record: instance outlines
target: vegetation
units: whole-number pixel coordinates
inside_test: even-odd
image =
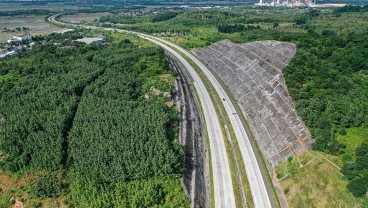
[[[255,26],[249,25],[247,26],[235,24],[236,25],[226,25],[218,26],[218,31],[222,33],[229,33],[242,32],[246,30],[260,29],[260,26]]]
[[[357,142],[353,148],[349,145],[358,141],[366,141],[366,135],[362,140],[350,135],[349,141],[338,138],[353,129],[361,129],[364,133],[368,127],[368,75],[368,56],[366,39],[368,38],[366,29],[368,25],[366,7],[349,6],[332,10],[274,8],[272,9],[262,8],[252,9],[239,7],[228,10],[185,11],[168,20],[154,23],[148,21],[148,17],[137,19],[137,23],[123,27],[127,29],[165,35],[168,30],[175,36],[167,38],[189,49],[201,48],[212,43],[226,38],[239,43],[270,39],[293,42],[298,46],[297,52],[290,64],[284,71],[285,78],[290,94],[295,102],[298,113],[303,119],[310,130],[314,140],[313,149],[327,153],[340,156],[346,164],[347,169],[355,171],[355,148],[362,148],[362,142]],[[359,194],[368,187],[361,180],[362,187]],[[360,179],[366,181],[366,177],[359,173]],[[353,185],[349,185],[351,192]],[[290,19],[291,14],[295,17]]]
[[[57,34],[46,37],[38,37],[38,41],[43,42],[30,51],[24,52],[0,62],[0,117],[2,121],[0,128],[1,168],[16,173],[28,174],[40,170],[52,173],[36,177],[29,188],[31,195],[40,198],[53,198],[66,195],[66,203],[75,207],[152,207],[156,206],[169,207],[187,207],[189,202],[179,183],[182,172],[183,150],[177,141],[177,111],[165,105],[166,98],[162,95],[156,95],[150,91],[150,83],[160,90],[171,92],[172,83],[161,78],[163,74],[173,77],[162,49],[150,47],[143,47],[133,44],[130,40],[106,33],[107,44],[78,44],[72,41],[79,37],[77,31],[63,35]],[[144,94],[150,94],[150,99],[144,99]],[[57,42],[61,45],[52,44]]]
[[[177,12],[173,12],[167,11],[168,12],[159,13],[154,16],[153,16],[151,21],[153,22],[157,22],[164,21],[171,19],[177,16],[178,14]]]
[[[312,151],[311,153],[305,153],[297,159],[293,158],[288,162],[282,164],[276,168],[276,172],[282,186],[290,207],[299,207],[303,208],[312,207],[362,207],[364,199],[354,198],[346,187],[348,183],[343,177],[338,169],[322,157],[329,156],[324,154],[322,156],[317,153]],[[331,156],[335,158],[337,156]]]
[[[177,122],[175,111],[163,104],[167,99],[161,95],[155,96],[150,90],[151,85],[168,92],[172,89],[169,81],[163,78],[162,74],[172,74],[164,60],[162,50],[145,45],[132,44],[134,37],[130,41],[111,35],[106,35],[107,45],[75,45],[71,40],[80,37],[76,32],[60,36],[36,37],[36,41],[43,41],[49,44],[37,46],[31,52],[24,52],[0,62],[0,128],[1,168],[20,174],[26,174],[32,171],[49,171],[53,173],[50,177],[40,176],[34,180],[30,189],[33,195],[40,197],[64,196],[69,205],[77,207],[125,206],[148,207],[187,206],[188,202],[181,189],[179,180],[181,172],[182,150],[175,140]],[[215,10],[167,12],[152,15],[120,16],[115,14],[99,19],[102,24],[116,23],[127,24],[121,28],[172,36],[167,38],[189,49],[199,48],[226,38],[238,43],[270,39],[293,42],[298,48],[296,55],[284,72],[285,79],[298,112],[312,133],[314,140],[313,149],[324,153],[315,152],[293,159],[279,167],[277,172],[291,205],[300,207],[329,206],[353,207],[361,204],[368,186],[367,155],[368,103],[368,91],[367,12],[366,7],[347,6],[333,10],[320,10],[300,8],[252,8],[238,7],[231,10]],[[342,168],[341,172],[323,158],[340,159]],[[9,197],[3,204],[9,203],[10,194],[4,188],[5,195]],[[143,98],[146,93],[152,97],[147,100]],[[142,43],[134,39],[134,43]]]
[[[367,12],[368,10],[368,5],[361,6],[347,5],[347,6],[335,9],[334,12],[337,13],[354,12]]]
[[[48,174],[37,179],[34,184],[31,190],[35,196],[43,198],[43,197],[47,197],[54,198],[58,197],[62,194],[62,190],[64,185],[61,180],[62,180],[62,176],[60,175],[61,171],[55,171],[54,173]]]
[[[133,24],[137,23],[143,19],[143,18],[148,20],[150,19],[145,16],[139,15],[141,16],[124,16],[124,18],[120,18],[122,17],[118,15],[108,15],[110,16],[101,17],[99,21],[102,22],[109,22],[117,24]]]
[[[139,30],[146,32],[159,32],[149,28],[154,27],[163,30],[180,31],[176,28],[188,28],[191,32],[171,39],[187,47],[192,48],[200,47],[225,38],[229,38],[235,42],[245,42],[254,40],[271,39],[294,42],[298,47],[298,52],[284,73],[289,90],[296,103],[298,112],[310,129],[315,140],[314,149],[340,155],[344,150],[344,144],[339,143],[336,138],[336,133],[344,128],[368,126],[367,110],[366,106],[367,102],[367,64],[368,57],[366,40],[367,36],[365,32],[360,30],[340,31],[336,28],[329,28],[321,31],[322,26],[319,20],[328,17],[330,21],[338,21],[347,17],[337,17],[333,14],[339,10],[322,15],[320,10],[313,9],[302,11],[287,9],[281,9],[274,12],[269,10],[261,11],[237,10],[231,11],[211,10],[182,12],[175,17],[163,22],[151,24],[140,18],[140,23],[124,28]],[[290,22],[286,17],[291,12],[296,13],[296,18]],[[253,16],[247,15],[249,13],[255,14]],[[258,25],[244,25],[252,23]],[[284,30],[292,28],[290,32]]]
[[[334,36],[323,34],[315,39],[309,39],[309,45],[304,45],[300,44],[299,52],[285,71],[285,75],[289,90],[296,101],[298,111],[310,129],[315,141],[314,148],[323,151],[327,151],[333,154],[341,154],[344,150],[344,145],[339,143],[336,138],[336,133],[341,129],[354,127],[367,126],[368,122],[366,104],[368,103],[367,96],[367,89],[368,83],[366,77],[366,70],[368,66],[365,60],[368,58],[368,54],[361,50],[366,47],[366,43],[361,39],[365,36],[354,34],[347,36]]]
[[[51,11],[42,9],[30,9],[28,10],[22,10],[6,11],[0,11],[0,16],[9,16],[26,15],[48,15],[52,13]]]
[[[368,142],[366,142],[357,148],[356,149],[356,159],[354,163],[345,163],[342,172],[350,181],[347,187],[352,193],[354,196],[359,197],[364,196],[368,191]]]
[[[347,129],[342,129],[338,132],[337,137],[338,142],[343,144],[347,147],[344,149],[344,153],[340,156],[343,162],[351,161],[355,161],[355,154],[356,148],[360,146],[363,143],[368,141],[368,136],[367,138],[368,133],[368,129],[366,128],[351,128]]]

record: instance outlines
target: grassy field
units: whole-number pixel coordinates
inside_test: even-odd
[[[60,19],[61,21],[66,22],[75,23],[88,22],[92,22],[99,19],[100,17],[109,15],[111,13],[105,12],[101,13],[79,13],[71,15],[63,15]]]
[[[348,182],[340,172],[340,170],[325,159],[325,156],[332,157],[331,155],[322,155],[319,153],[313,151],[310,153],[306,153],[302,155],[297,159],[293,158],[292,160],[281,165],[276,168],[276,172],[288,201],[290,207],[306,208],[313,207],[327,208],[328,207],[353,208],[357,208],[361,207],[363,199],[358,199],[353,197],[346,187]]]
[[[6,16],[0,16],[0,30],[4,30],[2,29],[6,28],[9,30],[15,30],[15,28],[20,27],[26,27],[30,29],[28,32],[32,34],[33,35],[37,35],[48,34],[62,29],[54,25],[50,24],[49,24],[44,20],[45,16],[32,16],[34,15],[26,16],[23,15],[19,16],[12,16],[14,17]],[[0,42],[6,42],[6,40],[10,38],[14,35],[18,35],[23,34],[23,31],[16,31],[14,32],[1,32],[0,35]]]
[[[351,158],[354,162],[355,158],[355,152],[356,148],[362,144],[363,142],[368,141],[368,129],[364,128],[348,128],[350,129],[346,129],[346,135],[337,134],[337,137],[338,141],[345,145],[346,145],[345,154],[344,152],[341,156],[343,160],[348,160]]]

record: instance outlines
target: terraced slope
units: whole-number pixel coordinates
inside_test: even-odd
[[[310,149],[311,139],[310,133],[302,121],[296,113],[293,102],[287,90],[282,73],[282,69],[286,67],[296,52],[296,46],[290,43],[274,41],[260,41],[243,44],[236,44],[228,40],[223,40],[203,49],[195,51],[198,56],[213,69],[228,87],[237,101],[242,111],[249,123],[255,138],[267,162],[273,166],[277,165],[286,160],[291,156],[296,156]]]

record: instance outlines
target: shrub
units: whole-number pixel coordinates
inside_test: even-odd
[[[63,186],[61,182],[58,178],[56,178],[54,174],[49,174],[37,180],[33,186],[32,189],[33,194],[38,197],[45,198],[43,197],[48,197],[55,198],[61,195]]]
[[[344,129],[340,129],[339,134],[343,136],[345,136],[347,133],[346,129],[342,128]]]

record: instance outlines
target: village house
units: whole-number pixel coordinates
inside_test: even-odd
[[[31,34],[23,34],[25,35],[17,36],[13,36],[11,39],[7,40],[8,43],[19,42],[26,40],[31,40],[32,38]]]

